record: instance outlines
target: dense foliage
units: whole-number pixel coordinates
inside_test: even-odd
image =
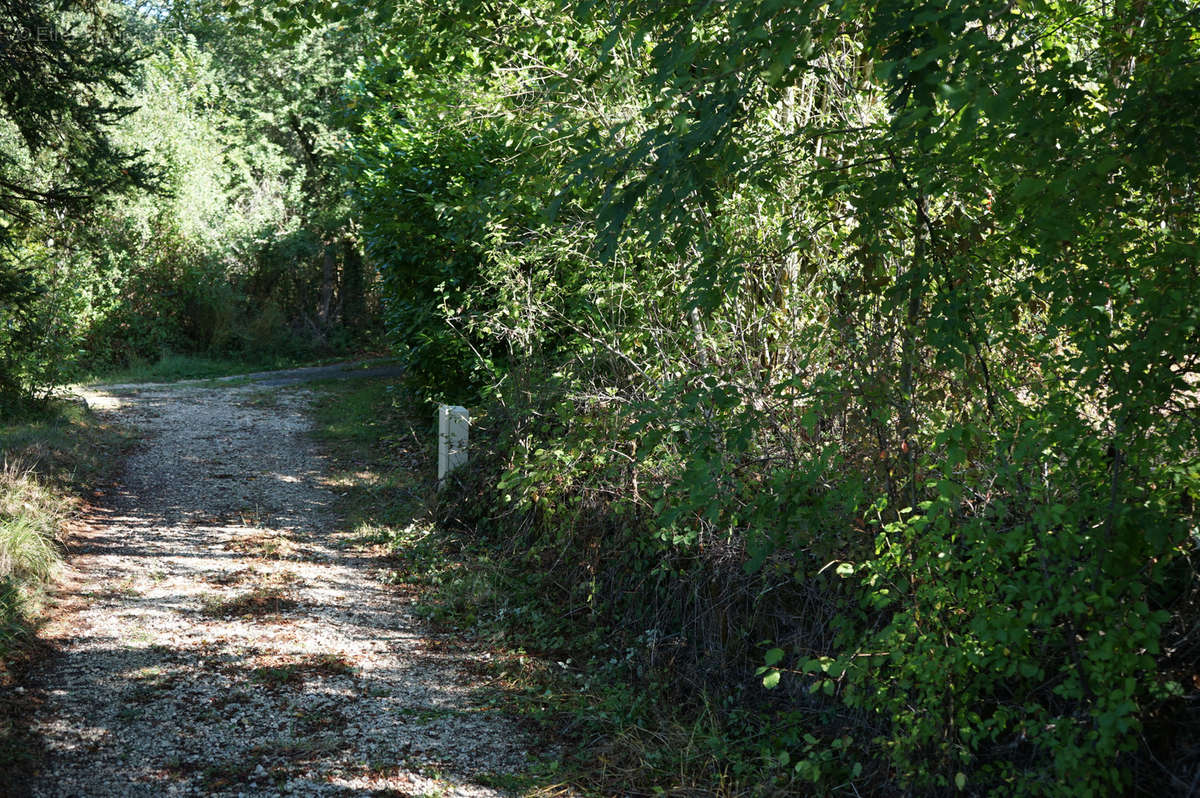
[[[122,4],[19,3],[6,10],[4,49],[4,132],[0,141],[0,215],[5,237],[0,374],[6,411],[46,395],[65,378],[155,360],[171,353],[240,356],[258,361],[336,352],[374,329],[373,288],[341,184],[336,102],[342,79],[356,57],[355,31],[325,22],[300,37],[273,36],[269,27],[211,3],[138,7]]]
[[[1093,794],[1189,783],[1199,753],[1194,746],[1195,568],[1197,281],[1197,13],[1182,3],[789,4],[751,1],[722,4],[676,2],[566,8],[547,3],[406,5],[360,79],[354,185],[369,249],[383,272],[389,324],[429,396],[476,397],[497,454],[479,466],[472,489],[492,498],[468,523],[519,540],[533,562],[553,565],[560,604],[581,610],[684,686],[733,695],[765,719],[760,752],[825,790],[858,781],[870,789]],[[746,682],[756,664],[770,699]]]
[[[1188,789],[1200,772],[1196,569],[1198,461],[1200,13],[1187,2],[814,2],[673,0],[614,4],[487,0],[249,4],[230,0],[93,13],[142,48],[45,46],[4,62],[7,132],[0,145],[0,210],[14,255],[0,271],[0,373],[10,394],[50,386],[71,358],[93,367],[184,351],[237,354],[327,349],[370,326],[377,294],[386,332],[420,398],[471,404],[479,420],[465,503],[442,502],[443,520],[506,552],[548,621],[529,640],[642,690],[643,701],[603,716],[646,729],[664,708],[714,729],[714,756],[628,777],[748,788],[885,793],[1102,794]],[[83,11],[35,4],[9,13],[53,17],[60,28]],[[128,191],[155,172],[159,193]]]
[[[13,408],[30,391],[45,386],[48,355],[43,349],[44,339],[55,335],[36,299],[47,289],[42,262],[46,248],[53,247],[53,222],[85,211],[100,197],[134,185],[149,185],[151,176],[134,149],[122,149],[111,137],[111,127],[133,109],[124,103],[137,58],[121,22],[88,3],[17,0],[0,6],[0,176],[0,412]],[[42,245],[42,233],[51,236]]]

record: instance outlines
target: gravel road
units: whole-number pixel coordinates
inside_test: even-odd
[[[312,375],[289,372],[218,387],[190,385],[88,393],[90,406],[142,431],[142,441],[116,488],[98,499],[73,534],[71,560],[44,636],[58,650],[29,681],[42,703],[31,724],[46,746],[46,759],[31,788],[34,796],[327,796],[502,795],[491,786],[527,765],[527,742],[511,719],[486,707],[453,642],[427,638],[395,592],[380,581],[387,564],[351,546],[338,526],[321,456],[308,436],[307,391],[283,386],[263,402],[264,386],[281,386]]]

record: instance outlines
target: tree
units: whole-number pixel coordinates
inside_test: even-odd
[[[43,212],[79,217],[99,198],[133,186],[149,186],[153,178],[136,153],[112,145],[111,130],[132,109],[122,104],[139,57],[125,36],[123,16],[115,9],[84,2],[43,2],[39,0],[14,0],[0,6],[0,188],[0,409],[13,403],[25,390],[23,369],[35,346],[36,335],[29,328],[29,304],[37,294],[37,276],[21,264],[15,248],[22,238],[34,231]]]
[[[214,55],[223,91],[229,100],[231,133],[239,140],[275,150],[290,161],[290,174],[299,187],[300,205],[294,209],[312,254],[296,263],[285,273],[262,277],[291,285],[293,306],[316,328],[326,332],[340,324],[356,329],[366,325],[367,276],[356,225],[350,211],[345,180],[347,124],[345,83],[372,35],[370,19],[351,12],[351,7],[204,1],[174,5],[171,20]]]

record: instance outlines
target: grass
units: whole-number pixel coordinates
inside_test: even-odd
[[[295,555],[298,548],[287,533],[264,530],[248,534],[234,539],[227,542],[224,547],[228,550],[259,557],[266,559],[285,559]],[[257,516],[238,517],[245,524],[252,521],[259,521]]]
[[[282,587],[275,585],[262,585],[230,597],[214,596],[205,600],[202,609],[202,614],[213,618],[234,617],[250,617],[276,614],[296,607],[296,602],[288,597],[286,592]]]
[[[405,530],[423,518],[433,485],[431,467],[434,455],[432,430],[421,429],[421,423],[409,415],[403,399],[388,379],[367,379],[346,382],[326,381],[309,384],[320,392],[314,408],[316,420],[315,435],[331,457],[330,486],[341,495],[341,514],[361,540],[384,543],[399,530]]]
[[[276,688],[288,685],[302,685],[307,679],[335,676],[355,676],[358,672],[351,662],[342,655],[331,653],[322,653],[289,658],[256,667],[250,670],[250,680],[255,683]],[[309,718],[310,724],[321,725],[320,718]],[[333,715],[323,715],[331,724],[335,719]]]
[[[616,647],[598,619],[571,615],[553,598],[560,594],[534,555],[479,534],[440,526],[433,508],[447,499],[434,489],[433,414],[415,413],[400,391],[385,381],[321,385],[315,408],[316,432],[328,454],[349,533],[347,544],[384,550],[392,565],[384,578],[413,597],[413,610],[437,630],[453,633],[455,648],[489,652],[488,658],[467,658],[464,665],[488,685],[478,696],[496,709],[524,719],[524,726],[540,735],[545,750],[566,752],[558,757],[545,755],[520,775],[496,777],[495,785],[526,796],[644,794],[761,795],[797,789],[791,776],[765,744],[770,730],[749,713],[731,716],[713,702],[731,700],[732,696],[700,697],[686,707],[678,701],[669,671],[643,674],[638,650]]]
[[[29,635],[29,622],[41,604],[42,589],[52,575],[60,560],[58,544],[60,524],[66,513],[66,504],[62,498],[30,476],[27,470],[12,463],[5,463],[0,468],[0,660],[7,660]]]
[[[110,477],[122,451],[132,441],[129,434],[104,422],[80,403],[60,402],[50,406],[40,415],[15,421],[0,421],[0,450],[5,461],[25,463],[33,475],[59,493],[78,494],[96,487]]]
[[[193,355],[167,354],[155,362],[140,360],[118,369],[94,371],[81,375],[80,382],[87,384],[106,383],[160,383],[191,379],[206,379],[265,371],[331,363],[344,359],[346,355],[322,358],[287,356],[275,356],[247,359],[219,358]]]
[[[60,561],[60,536],[64,522],[80,505],[85,492],[96,489],[110,476],[129,437],[101,421],[80,405],[64,403],[52,406],[44,416],[0,427],[0,537],[0,667],[19,650],[21,642],[29,638],[31,620],[39,608],[42,590]]]
[[[481,703],[510,715],[523,717],[547,751],[563,746],[562,720],[574,710],[594,710],[594,695],[581,695],[576,671],[566,672],[554,659],[529,653],[546,650],[562,640],[547,642],[545,631],[560,621],[558,608],[547,607],[528,576],[528,567],[435,524],[431,507],[437,501],[433,418],[412,413],[413,404],[387,380],[366,380],[352,383],[321,383],[315,407],[316,434],[330,458],[332,485],[341,498],[339,510],[349,531],[347,544],[385,551],[392,565],[383,578],[414,599],[414,611],[439,631],[455,633],[454,649],[466,655],[464,667],[471,669],[471,649],[486,650],[492,656],[476,664],[481,683],[489,685],[476,695]],[[569,793],[606,794],[609,785],[586,789],[598,779],[573,764],[547,755],[521,774],[482,774],[484,781],[518,795],[545,796]],[[616,706],[629,698],[625,691],[609,697]],[[588,682],[591,692],[603,689],[599,682]]]
[[[167,383],[182,380],[204,380],[243,375],[257,372],[334,364],[354,357],[371,358],[354,368],[365,369],[381,365],[377,356],[372,353],[342,352],[319,357],[312,355],[270,355],[248,358],[227,358],[167,353],[156,361],[137,360],[122,368],[90,370],[76,376],[79,383],[86,384]]]
[[[33,696],[29,691],[17,690],[21,672],[39,653],[35,630],[46,587],[61,559],[61,538],[65,523],[82,505],[86,494],[100,489],[111,479],[131,438],[121,430],[106,424],[80,404],[64,403],[51,404],[41,415],[0,423],[0,794],[22,794],[24,775],[34,768],[40,756],[38,739],[27,727]]]

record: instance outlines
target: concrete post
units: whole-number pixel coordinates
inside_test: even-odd
[[[468,459],[468,442],[469,414],[467,410],[460,406],[443,405],[438,407],[438,480],[440,484],[449,473],[460,466],[466,464]]]

